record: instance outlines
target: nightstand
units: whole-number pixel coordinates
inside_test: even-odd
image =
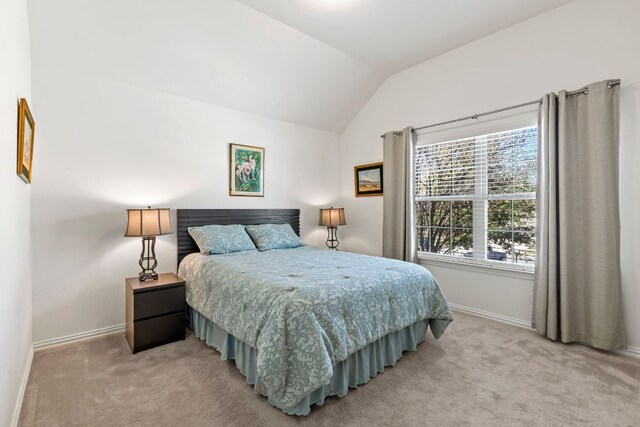
[[[185,339],[185,281],[175,274],[171,273],[159,274],[158,279],[144,282],[139,281],[138,277],[127,278],[125,282],[126,292],[126,339],[133,353],[175,341]]]

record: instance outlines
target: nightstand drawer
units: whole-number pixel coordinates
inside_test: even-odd
[[[151,291],[136,293],[134,296],[134,321],[179,311],[183,313],[185,306],[185,286],[176,286],[178,287],[167,288]]]
[[[152,318],[135,322],[135,346],[134,351],[138,351],[150,346],[154,346],[166,342],[185,339],[185,321],[183,312],[180,312]]]

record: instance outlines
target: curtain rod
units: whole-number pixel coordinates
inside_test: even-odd
[[[521,108],[527,106],[537,104],[539,104],[543,101],[539,99],[531,101],[511,106],[498,109],[476,114],[469,116],[447,121],[428,125],[420,127],[413,129],[416,131],[438,126],[444,125],[467,120],[474,120],[484,116],[490,115],[514,109]]]
[[[511,106],[489,111],[451,120],[414,128],[415,131],[426,129],[467,120],[475,120],[481,117],[498,113],[527,106],[542,103],[542,98],[535,100]],[[582,93],[588,93],[587,86],[574,91],[567,92],[567,95],[572,95]],[[610,88],[621,83],[619,79],[614,80],[607,81],[607,87]],[[380,136],[384,138],[384,134]]]

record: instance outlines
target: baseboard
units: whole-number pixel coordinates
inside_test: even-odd
[[[531,329],[531,324],[530,322],[515,318],[498,314],[477,309],[469,307],[451,303],[448,305],[453,309],[465,313],[481,317],[524,328]]]
[[[640,347],[634,347],[628,346],[624,349],[616,350],[613,351],[614,353],[637,359],[640,359]]]
[[[35,342],[33,346],[34,350],[38,351],[52,347],[79,341],[100,336],[117,333],[121,333],[125,331],[125,324],[121,324],[93,330],[61,337]]]
[[[454,310],[484,318],[485,318],[520,327],[532,330],[530,323],[523,320],[510,317],[468,307],[456,304],[449,303],[449,306]],[[624,349],[614,350],[610,352],[637,359],[640,359],[640,348],[628,346]]]
[[[32,364],[34,352],[32,348],[31,350],[30,348],[26,365],[21,382],[19,392],[15,403],[14,410],[11,422],[11,427],[17,427],[21,411],[22,405],[24,398]]]

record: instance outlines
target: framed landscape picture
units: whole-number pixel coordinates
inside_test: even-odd
[[[355,197],[372,196],[379,196],[383,195],[383,162],[364,165],[354,167],[355,193]]]
[[[35,123],[25,98],[21,98],[18,107],[18,134],[17,157],[17,173],[20,178],[27,183],[31,183],[32,173],[33,147],[34,141],[34,135]]]
[[[230,144],[230,196],[243,196],[264,197],[264,160],[265,148],[234,144]]]

